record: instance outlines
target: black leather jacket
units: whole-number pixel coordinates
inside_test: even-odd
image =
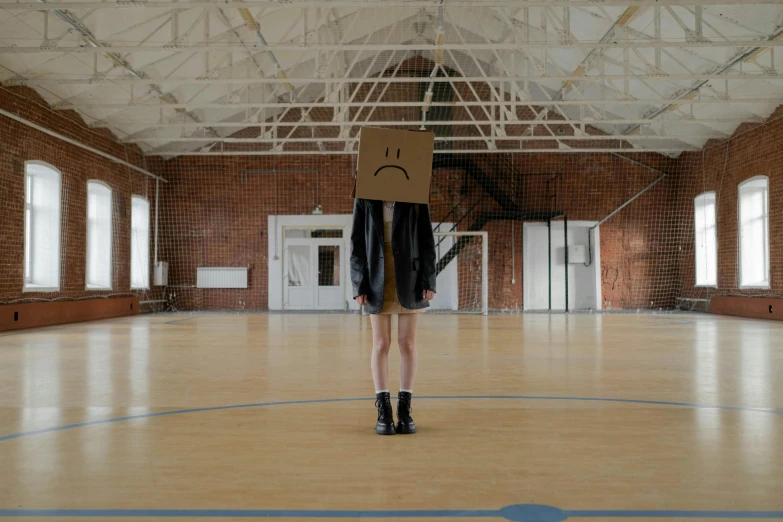
[[[434,238],[428,205],[396,202],[394,210],[392,226],[392,244],[398,300],[406,309],[419,309],[428,307],[429,303],[423,300],[423,290],[436,290],[436,256]],[[373,314],[381,312],[384,299],[384,234],[382,201],[355,199],[351,237],[351,276],[354,297],[366,294],[368,311]]]

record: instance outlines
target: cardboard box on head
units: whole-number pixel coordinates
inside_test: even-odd
[[[356,182],[353,195],[355,198],[387,201],[406,202],[428,204],[432,169],[432,161],[434,146],[434,133],[426,131],[394,130],[382,128],[363,127],[361,131]]]

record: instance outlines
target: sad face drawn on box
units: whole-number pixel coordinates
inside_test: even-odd
[[[382,165],[382,166],[378,168],[374,174],[376,176],[383,171],[390,170],[398,170],[402,172],[407,180],[410,180],[407,171],[401,166],[393,164]],[[400,155],[400,148],[397,148],[396,157],[399,161]],[[389,156],[389,149],[387,146],[385,155],[387,159]]]
[[[434,144],[434,134],[430,132],[399,130],[366,127],[361,129],[355,197],[365,199],[419,203],[428,204]]]

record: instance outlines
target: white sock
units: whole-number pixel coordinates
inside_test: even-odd
[[[404,392],[412,394],[412,390],[401,389],[400,392]]]
[[[387,393],[390,391],[387,389],[383,390],[376,390],[376,395],[382,393]]]

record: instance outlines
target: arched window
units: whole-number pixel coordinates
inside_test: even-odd
[[[36,161],[27,161],[25,165],[25,246],[24,291],[37,292],[54,292],[60,290],[60,239],[61,217],[61,173],[50,165]]]
[[[756,176],[739,185],[739,224],[740,268],[740,287],[753,288],[769,288],[769,231],[768,178],[764,176]]]
[[[87,247],[86,270],[86,289],[112,289],[112,190],[103,182],[91,180],[88,184],[87,203]]]
[[[149,252],[150,234],[150,207],[148,201],[144,198],[140,196],[132,196],[131,257],[131,289],[148,289],[150,276],[150,256]]]
[[[717,286],[717,250],[716,217],[716,192],[706,192],[696,197],[694,201],[695,249],[696,286]]]

